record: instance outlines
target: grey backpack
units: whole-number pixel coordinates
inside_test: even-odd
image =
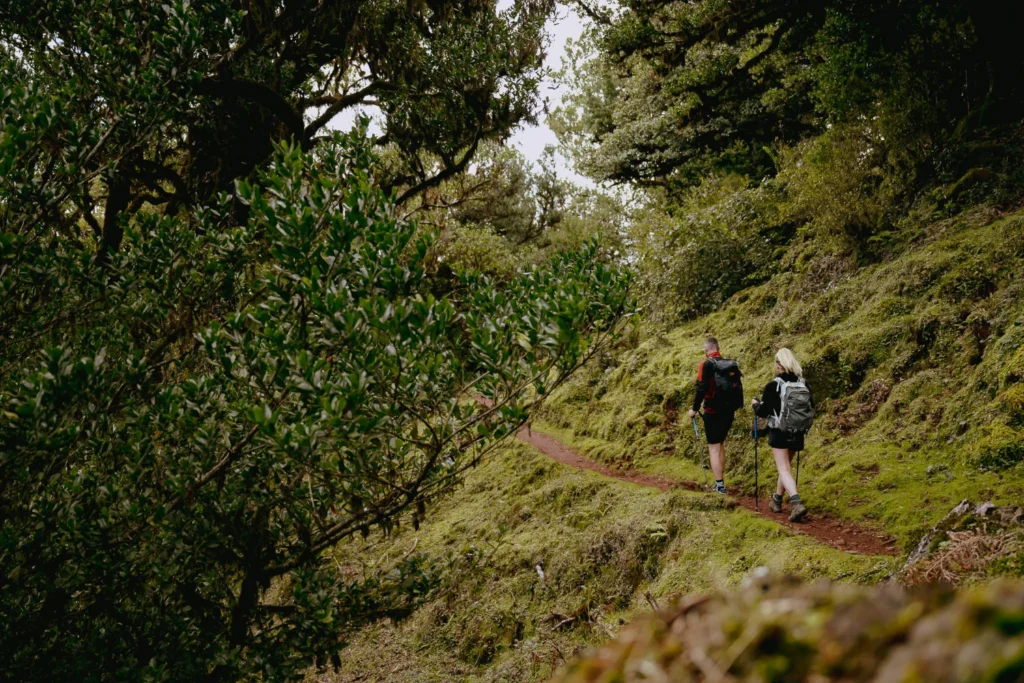
[[[776,378],[780,398],[781,410],[771,417],[768,422],[770,427],[791,433],[806,433],[813,424],[815,417],[810,391],[801,377],[795,382],[786,382],[780,378]]]

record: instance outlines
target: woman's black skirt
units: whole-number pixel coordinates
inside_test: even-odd
[[[786,449],[793,451],[802,451],[804,448],[804,433],[800,432],[795,433],[791,432],[785,432],[779,429],[769,428],[768,439],[768,445],[773,448]]]

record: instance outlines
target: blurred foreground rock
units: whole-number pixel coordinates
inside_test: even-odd
[[[938,588],[908,591],[892,583],[871,588],[824,582],[806,586],[787,579],[759,577],[732,591],[695,598],[690,597],[626,627],[615,640],[578,660],[557,680],[563,683],[601,682],[774,681],[974,682],[1024,683],[1024,583],[1006,581],[959,592]]]

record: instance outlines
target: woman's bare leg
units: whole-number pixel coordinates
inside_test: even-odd
[[[784,492],[789,494],[790,497],[797,495],[797,487],[791,471],[791,452],[787,449],[771,448],[779,474],[779,478],[777,487],[777,491],[780,495]]]

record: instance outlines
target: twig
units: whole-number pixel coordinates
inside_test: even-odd
[[[569,617],[556,624],[553,628],[553,630],[559,630],[563,627],[568,625],[577,619],[575,617]],[[564,662],[564,656],[563,659]]]

